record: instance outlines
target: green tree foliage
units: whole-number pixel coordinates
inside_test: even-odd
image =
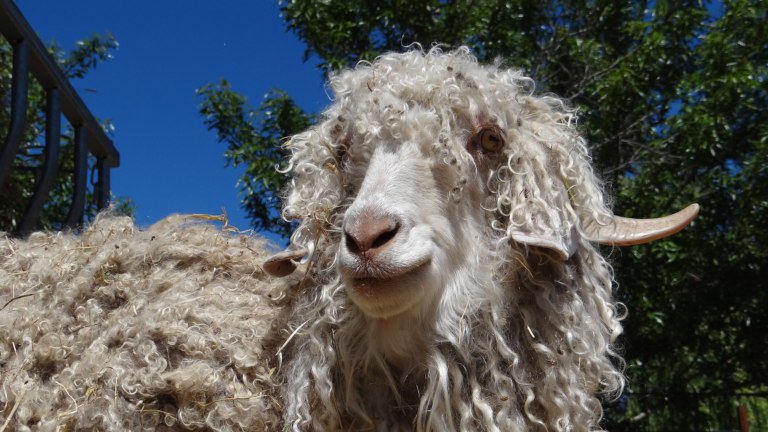
[[[280,198],[279,193],[288,179],[287,174],[279,170],[279,164],[287,160],[287,153],[280,144],[283,138],[300,132],[309,127],[314,117],[303,112],[286,93],[276,90],[267,94],[262,104],[257,109],[251,108],[245,97],[232,90],[228,82],[223,80],[218,84],[205,86],[197,90],[198,95],[204,98],[199,110],[209,130],[215,130],[219,141],[228,145],[225,155],[227,162],[235,167],[245,165],[245,171],[238,183],[243,197],[241,203],[254,224],[255,229],[270,231],[287,238],[291,231],[291,225],[280,217]]]
[[[615,199],[616,212],[627,216],[652,217],[697,201],[703,208],[692,228],[663,241],[621,250],[607,249],[617,271],[618,295],[628,308],[623,346],[630,386],[620,400],[608,408],[605,425],[611,430],[658,431],[736,429],[736,405],[750,407],[752,429],[768,428],[768,362],[764,359],[768,349],[768,274],[768,72],[768,3],[762,0],[730,0],[709,3],[698,0],[616,1],[601,0],[425,1],[290,0],[279,3],[286,25],[306,43],[305,57],[319,56],[323,72],[337,70],[416,41],[426,47],[437,41],[448,49],[468,44],[483,63],[501,57],[505,65],[524,69],[537,81],[538,91],[556,93],[581,110],[580,125],[591,146],[596,167]],[[250,130],[264,140],[259,143],[279,156],[280,139],[293,131],[281,125],[305,123],[310,117],[296,109],[293,122],[276,123],[269,115],[219,118],[210,127],[226,124],[229,131]],[[267,171],[271,164],[245,154],[237,162],[252,168],[250,176],[271,179],[253,192],[277,196],[284,180]],[[267,98],[264,106],[291,100],[283,93]]]
[[[28,98],[29,104],[23,138],[9,178],[5,182],[0,190],[0,231],[14,231],[21,219],[34,190],[35,181],[41,171],[44,160],[44,140],[46,95],[41,85],[30,75]],[[73,195],[74,167],[74,133],[69,123],[63,123],[60,157],[57,176],[38,223],[39,229],[62,229]],[[102,35],[94,35],[79,42],[76,48],[70,51],[64,51],[55,43],[50,44],[49,51],[57,61],[62,70],[69,79],[82,78],[99,64],[111,57],[110,53],[119,46],[112,34]],[[0,36],[0,136],[4,137],[10,122],[10,108],[13,47]],[[87,187],[85,220],[92,220],[97,211],[92,187]],[[123,214],[133,214],[134,204],[129,198],[117,198],[113,203],[116,212]],[[89,162],[90,168],[96,164],[93,157]],[[109,121],[104,125],[109,131]]]

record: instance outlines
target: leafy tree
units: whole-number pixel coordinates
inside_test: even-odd
[[[768,428],[768,334],[768,292],[767,288],[768,244],[768,30],[768,3],[761,0],[726,0],[718,3],[689,0],[628,1],[588,0],[478,0],[463,2],[389,0],[380,2],[291,0],[279,3],[287,27],[306,43],[305,59],[317,54],[326,73],[414,42],[427,46],[438,40],[448,49],[468,44],[483,63],[500,56],[507,65],[525,69],[538,83],[539,91],[556,93],[580,108],[582,129],[590,144],[598,171],[615,197],[616,213],[638,217],[655,216],[694,201],[702,204],[702,212],[692,227],[667,240],[623,250],[608,250],[616,267],[619,297],[629,309],[622,342],[631,386],[619,400],[608,408],[605,425],[608,429],[637,431],[735,429],[737,404],[749,406],[753,428]],[[219,117],[208,125],[228,136],[235,131],[250,131],[261,138],[259,158],[271,149],[278,158],[280,139],[294,131],[287,126],[303,124],[312,118],[298,110],[289,112],[293,120],[276,121],[267,115]],[[254,183],[267,178],[252,193],[277,197],[285,179],[265,171],[271,164],[240,153],[236,163],[248,165]],[[295,107],[286,94],[277,93],[265,101],[263,107],[281,101]],[[267,214],[274,215],[276,210],[267,202]],[[204,108],[214,94],[205,94]],[[218,124],[228,125],[225,134]]]
[[[246,170],[238,182],[243,197],[242,205],[251,219],[256,229],[270,231],[287,238],[291,231],[291,225],[280,217],[280,206],[279,193],[287,179],[287,174],[278,170],[278,164],[287,159],[287,154],[280,144],[282,138],[298,133],[310,126],[314,117],[303,112],[286,93],[276,90],[266,95],[265,99],[258,109],[251,108],[245,97],[233,91],[227,81],[223,80],[218,84],[204,86],[196,91],[203,99],[200,111],[209,130],[216,130],[218,141],[227,143],[228,147],[225,157],[229,164],[235,166],[246,165]]]
[[[31,77],[29,85],[26,125],[22,141],[10,175],[0,189],[0,231],[14,231],[21,219],[34,189],[35,180],[42,169],[44,142],[46,96],[43,87]],[[63,123],[60,158],[57,177],[45,205],[38,224],[40,229],[61,229],[67,214],[73,193],[74,169],[74,132],[69,124]],[[111,57],[111,53],[118,45],[114,37],[108,33],[104,35],[96,34],[79,42],[76,48],[70,51],[64,51],[55,42],[50,45],[49,51],[57,61],[65,75],[70,79],[82,78],[91,70]],[[4,39],[0,37],[0,134],[7,132],[10,121],[10,101],[13,47]],[[134,206],[130,198],[117,198],[113,203],[116,212],[132,215]],[[94,218],[97,211],[92,186],[87,191],[85,220]],[[90,168],[96,164],[92,157],[89,161]],[[110,129],[108,120],[104,127]]]

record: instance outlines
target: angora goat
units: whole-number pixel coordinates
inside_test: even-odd
[[[601,414],[600,395],[617,394],[625,383],[612,343],[621,332],[621,308],[612,298],[612,270],[590,241],[621,245],[653,240],[683,228],[696,215],[697,205],[661,220],[631,220],[613,216],[605,204],[604,193],[591,168],[585,144],[576,127],[574,114],[559,98],[532,95],[532,82],[518,71],[479,65],[466,48],[445,54],[437,49],[386,55],[330,78],[335,100],[317,125],[287,142],[293,179],[283,216],[301,221],[291,238],[293,247],[264,266],[276,275],[290,273],[294,259],[309,251],[303,270],[307,281],[292,308],[292,336],[283,352],[283,417],[290,430],[547,431],[583,431],[595,429]]]
[[[285,218],[300,220],[287,250],[264,262],[263,269],[286,280],[267,279],[257,265],[265,256],[262,242],[246,237],[237,237],[175,217],[140,232],[126,219],[100,218],[81,236],[35,233],[26,242],[1,238],[0,245],[0,431],[75,429],[148,430],[180,429],[249,430],[588,431],[599,427],[601,395],[616,394],[625,383],[611,344],[620,332],[621,309],[612,298],[611,270],[591,241],[620,245],[652,240],[682,229],[696,214],[696,206],[661,220],[630,220],[611,215],[575,124],[574,114],[558,98],[532,95],[532,82],[516,71],[478,64],[465,48],[447,54],[435,49],[387,55],[330,78],[335,100],[317,125],[286,143],[292,154],[288,166],[293,176],[284,210]]]

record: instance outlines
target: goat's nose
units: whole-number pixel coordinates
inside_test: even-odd
[[[364,212],[351,223],[346,224],[344,231],[346,246],[349,251],[356,255],[361,255],[369,251],[373,252],[377,252],[385,249],[396,236],[400,228],[400,224],[397,218],[390,215],[380,215],[369,212]]]

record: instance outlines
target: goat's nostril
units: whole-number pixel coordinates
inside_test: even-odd
[[[346,246],[349,251],[354,254],[359,254],[361,251],[357,241],[354,236],[347,232],[344,233],[345,237]]]
[[[344,230],[345,244],[349,252],[353,254],[359,255],[368,251],[372,251],[385,248],[397,235],[401,226],[396,219],[389,217],[380,217],[365,215],[356,220],[351,227]]]
[[[394,226],[388,227],[389,229],[380,233],[373,241],[370,248],[372,249],[379,248],[385,245],[392,239],[394,238],[397,233],[399,229],[399,225],[395,223]]]

